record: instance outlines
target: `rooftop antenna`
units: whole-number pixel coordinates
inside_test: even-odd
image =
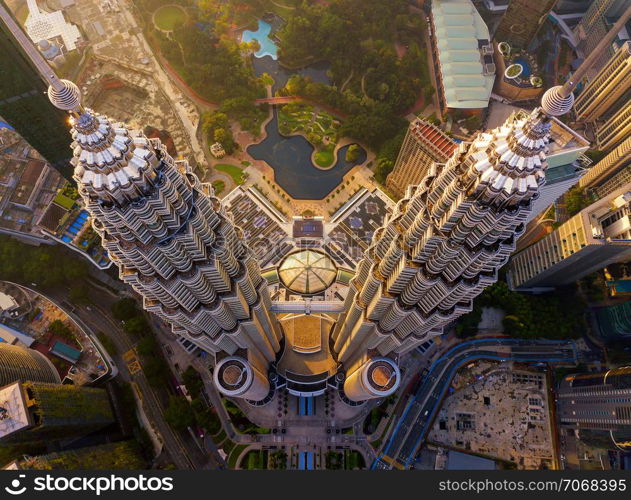
[[[552,116],[558,116],[567,113],[571,108],[574,102],[573,91],[589,69],[593,66],[594,62],[599,58],[614,39],[623,28],[626,23],[631,17],[631,4],[587,57],[580,66],[562,86],[556,86],[549,89],[542,98],[541,106],[545,113]]]
[[[34,65],[42,78],[49,85],[48,92],[49,98],[54,105],[60,109],[76,114],[80,113],[82,109],[81,102],[81,94],[77,86],[72,82],[58,78],[32,41],[24,32],[2,2],[0,2],[0,17],[19,44],[27,56]]]

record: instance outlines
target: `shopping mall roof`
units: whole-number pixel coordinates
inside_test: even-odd
[[[443,83],[446,104],[447,108],[475,109],[487,107],[495,77],[489,31],[486,25],[470,0],[434,0],[432,8],[435,41]]]

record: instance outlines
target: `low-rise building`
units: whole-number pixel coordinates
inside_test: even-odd
[[[439,104],[442,113],[452,110],[459,110],[477,112],[487,107],[492,90],[495,77],[495,65],[493,59],[493,48],[487,26],[470,0],[436,0],[432,3],[431,22],[432,46]]]

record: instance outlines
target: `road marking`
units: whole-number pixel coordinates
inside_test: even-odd
[[[142,366],[135,350],[132,348],[124,353],[122,356],[123,360],[126,362],[128,369],[131,375],[134,375],[142,370]]]

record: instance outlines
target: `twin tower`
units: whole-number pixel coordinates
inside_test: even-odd
[[[71,113],[74,175],[80,194],[112,261],[118,266],[120,278],[142,296],[144,308],[172,326],[173,332],[215,355],[214,381],[224,395],[260,402],[266,399],[279,377],[273,370],[284,344],[283,331],[273,311],[267,285],[240,229],[233,224],[209,185],[200,183],[185,161],[174,161],[158,139],[150,139],[81,106],[79,89],[71,82],[53,79],[48,94],[54,105]],[[510,118],[500,128],[479,134],[473,141],[461,144],[445,164],[435,164],[421,185],[408,187],[406,195],[378,231],[357,268],[346,301],[329,340],[338,369],[336,377],[341,391],[351,402],[386,396],[394,392],[400,383],[399,357],[430,338],[441,334],[446,325],[472,309],[472,299],[497,279],[497,272],[514,249],[538,190],[544,182],[551,116],[563,114],[573,101],[556,86],[545,94],[542,105],[524,119]]]

